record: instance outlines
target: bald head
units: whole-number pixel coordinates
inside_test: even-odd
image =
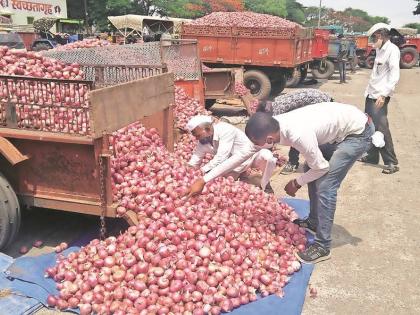
[[[269,113],[258,112],[251,116],[245,128],[245,132],[248,137],[254,144],[262,146],[266,143],[267,138],[272,137],[275,143],[279,141],[279,131],[280,129],[278,121],[273,118]]]

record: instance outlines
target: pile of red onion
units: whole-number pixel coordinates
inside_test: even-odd
[[[0,75],[17,75],[34,77],[52,79],[50,78],[61,79],[70,79],[81,80],[84,78],[84,74],[79,65],[77,64],[66,65],[65,63],[50,58],[44,57],[39,53],[35,52],[10,49],[5,46],[0,46]]]
[[[277,16],[270,15],[251,12],[215,12],[187,23],[193,25],[223,26],[231,27],[234,26],[240,27],[261,28],[294,28],[300,25],[290,21]]]
[[[107,46],[111,44],[110,41],[93,38],[89,39],[83,39],[82,41],[78,41],[71,43],[63,45],[60,45],[53,49],[56,51],[65,51],[75,49],[86,48],[90,48]]]
[[[197,139],[190,133],[186,133],[181,136],[180,140],[176,143],[175,144],[174,151],[177,157],[181,160],[185,162],[188,162],[191,158],[192,154],[194,151],[196,147],[197,143]],[[207,153],[203,159],[202,161],[202,165],[204,165],[208,163],[213,157],[210,153]]]
[[[89,132],[88,93],[88,85],[79,82],[62,83],[17,79],[0,82],[0,103],[2,110],[0,110],[0,118],[4,120],[6,114],[3,105],[10,101],[16,104],[16,112],[18,120],[18,127],[47,131],[71,133],[85,135]],[[83,80],[84,73],[78,64],[65,64],[56,60],[44,57],[38,53],[13,50],[0,46],[0,75],[16,75],[50,79]]]
[[[175,127],[185,130],[185,127],[191,117],[198,115],[210,115],[210,112],[205,109],[204,105],[197,100],[192,98],[186,93],[184,89],[180,87],[175,87],[175,104],[174,108],[175,122]]]
[[[169,314],[219,314],[256,300],[259,292],[263,297],[272,294],[283,296],[283,289],[292,274],[301,268],[294,256],[295,251],[304,249],[306,241],[304,230],[291,222],[296,216],[293,210],[285,204],[279,204],[274,195],[266,194],[256,187],[228,178],[220,178],[208,183],[200,196],[187,199],[182,197],[190,183],[201,173],[188,167],[176,155],[166,151],[156,129],[147,129],[137,123],[115,132],[112,139],[114,154],[112,165],[115,200],[120,203],[118,210],[120,214],[131,209],[138,214],[139,224],[118,237],[110,237],[103,241],[95,240],[78,252],[69,254],[67,258],[58,255],[57,265],[46,270],[46,274],[57,282],[59,296],[48,296],[48,305],[62,309],[79,307],[81,314]]]

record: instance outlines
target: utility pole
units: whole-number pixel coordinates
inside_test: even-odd
[[[320,26],[321,15],[322,5],[322,0],[320,0],[319,5],[318,24],[318,29]]]
[[[84,11],[85,19],[85,28],[87,33],[90,34],[88,20],[87,2],[87,1],[88,0],[83,0]]]

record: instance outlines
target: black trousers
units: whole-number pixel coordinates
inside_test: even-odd
[[[292,147],[290,147],[289,154],[289,162],[290,164],[298,166],[299,164],[299,151]]]
[[[372,119],[375,126],[376,131],[380,131],[384,134],[385,146],[381,149],[374,147],[368,152],[368,158],[371,162],[375,163],[379,163],[379,154],[380,154],[385,165],[393,164],[397,166],[398,162],[394,149],[391,133],[389,128],[389,124],[387,116],[388,112],[388,105],[391,97],[387,97],[384,104],[382,108],[378,109],[375,106],[376,99],[366,98],[365,105],[365,111]]]
[[[346,62],[343,60],[339,60],[338,63],[339,72],[340,76],[340,82],[346,82]]]

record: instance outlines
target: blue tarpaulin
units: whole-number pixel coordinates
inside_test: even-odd
[[[5,287],[9,288],[14,292],[18,292],[23,296],[11,295],[14,297],[19,297],[18,303],[11,303],[0,298],[0,315],[3,315],[3,309],[9,311],[4,314],[27,314],[31,307],[35,307],[39,308],[39,302],[45,303],[48,295],[53,294],[58,294],[55,283],[52,279],[44,277],[45,269],[56,264],[56,253],[51,253],[35,257],[21,257],[15,260],[5,255],[0,256],[0,268],[3,260],[3,269],[0,276],[0,287]],[[280,314],[297,315],[301,313],[310,276],[313,270],[313,265],[302,265],[301,270],[293,275],[290,281],[286,286],[284,290],[285,295],[283,299],[273,295],[263,298],[234,310],[231,314],[236,315],[248,315],[255,314],[274,315]],[[294,199],[284,199],[283,201],[295,208],[300,217],[306,217],[308,213],[308,202],[304,200]],[[79,246],[73,246],[65,251],[64,254],[79,250]],[[81,238],[86,240],[86,236]]]

